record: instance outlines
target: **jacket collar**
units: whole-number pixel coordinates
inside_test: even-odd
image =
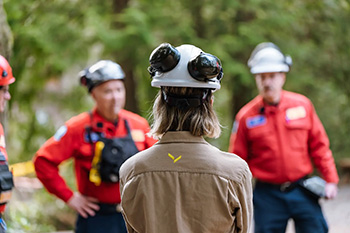
[[[282,90],[281,93],[280,100],[278,104],[276,105],[270,105],[265,102],[264,102],[263,98],[259,95],[259,100],[260,104],[258,106],[257,111],[261,114],[271,113],[282,110],[285,108],[285,95],[286,91],[284,90]]]
[[[171,143],[204,143],[206,144],[207,143],[202,136],[194,136],[188,131],[167,131],[162,137],[159,142],[160,144]]]
[[[92,123],[92,127],[95,131],[100,132],[104,132],[108,131],[111,132],[115,132],[116,129],[119,124],[119,122],[124,120],[123,113],[124,110],[121,110],[118,115],[118,120],[114,122],[112,122],[108,121],[99,114],[96,107],[95,106],[92,110],[92,117],[93,115]]]

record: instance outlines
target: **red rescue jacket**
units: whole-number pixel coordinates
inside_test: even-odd
[[[0,153],[1,153],[5,156],[6,160],[8,160],[8,156],[6,150],[6,146],[4,132],[3,127],[0,123]],[[3,213],[5,211],[6,205],[4,204],[5,205],[0,205],[0,213]]]
[[[240,110],[236,117],[230,140],[229,152],[235,153],[247,161],[254,177],[262,181],[279,184],[289,181],[293,182],[313,172],[313,163],[317,168],[327,182],[338,183],[339,180],[331,150],[329,148],[329,140],[322,124],[316,113],[310,100],[302,95],[286,91],[282,91],[280,103],[276,106],[266,105],[261,96],[257,96]]]
[[[104,119],[97,112],[95,108],[92,112],[92,119],[89,113],[85,112],[74,117],[69,120],[57,131],[55,135],[48,140],[37,152],[34,158],[34,164],[36,172],[38,178],[49,192],[66,202],[72,197],[73,191],[59,174],[58,166],[64,161],[73,158],[75,169],[77,185],[79,192],[84,195],[96,198],[101,202],[113,204],[121,202],[120,198],[119,183],[111,183],[103,182],[98,186],[89,181],[89,173],[94,154],[92,148],[95,148],[95,142],[92,146],[86,131],[86,127],[91,127],[95,131],[103,133],[108,138],[119,137],[123,137],[127,135],[124,119],[128,121],[132,137],[139,151],[143,150],[152,146],[156,141],[145,134],[149,132],[149,124],[145,119],[131,112],[125,110],[121,110],[118,116],[118,121],[117,125]]]

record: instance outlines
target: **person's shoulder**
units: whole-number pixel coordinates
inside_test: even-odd
[[[90,121],[90,117],[88,112],[84,112],[72,117],[68,120],[62,125],[58,128],[53,136],[56,142],[61,141],[61,138],[73,138],[77,139],[76,137],[82,132],[84,131],[87,125]]]
[[[65,123],[66,126],[70,128],[76,128],[85,127],[88,122],[90,122],[90,116],[88,112],[84,112],[72,117],[68,120]]]
[[[205,148],[206,154],[209,154],[210,156],[208,159],[210,158],[212,164],[213,163],[217,165],[216,170],[222,171],[223,172],[229,175],[235,175],[238,173],[244,173],[249,172],[249,168],[247,164],[247,162],[237,155],[236,154],[221,150],[218,148],[214,146],[209,143],[207,143]]]
[[[237,155],[233,153],[226,152],[219,150],[221,155],[220,154],[221,171],[225,173],[231,180],[236,180],[240,181],[240,180],[249,178],[251,175],[251,173],[248,165],[247,162]]]
[[[120,169],[120,175],[127,178],[127,179],[136,175],[141,171],[143,171],[145,167],[147,167],[148,166],[144,164],[148,164],[149,160],[149,155],[153,155],[155,154],[151,151],[155,148],[151,147],[137,153],[131,157],[126,160],[122,165]]]
[[[148,125],[148,121],[143,117],[137,114],[127,110],[123,109],[119,113],[121,117],[127,120],[137,124]]]
[[[246,161],[242,159],[242,158],[237,155],[233,153],[223,151],[219,150],[222,156],[222,160],[223,164],[224,164],[228,163],[226,162],[233,163],[238,167],[242,167],[244,169],[248,168]]]
[[[287,91],[283,91],[283,93],[285,100],[289,103],[293,103],[297,104],[308,105],[312,104],[310,99],[304,95],[303,95],[299,93]]]
[[[259,95],[250,101],[239,110],[237,114],[237,119],[240,119],[247,116],[253,115],[259,113],[259,108],[261,108],[263,106],[262,101],[261,95],[260,97]]]

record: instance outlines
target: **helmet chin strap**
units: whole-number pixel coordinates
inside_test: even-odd
[[[167,94],[163,89],[162,91],[164,99],[167,104],[171,106],[174,106],[180,109],[185,110],[186,110],[193,107],[197,107],[203,104],[203,103],[207,96],[209,92],[209,89],[205,89],[203,93],[203,95],[191,95],[187,96],[185,95]]]

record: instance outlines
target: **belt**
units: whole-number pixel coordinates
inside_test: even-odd
[[[287,192],[292,190],[299,185],[301,181],[305,179],[306,178],[302,178],[294,182],[285,182],[281,184],[277,184],[265,182],[258,180],[257,179],[256,186],[265,187],[281,190],[279,191],[283,192]]]
[[[120,203],[116,204],[99,203],[98,202],[99,207],[100,207],[98,211],[96,211],[96,214],[106,215],[110,214],[121,213],[122,211],[122,209]]]

